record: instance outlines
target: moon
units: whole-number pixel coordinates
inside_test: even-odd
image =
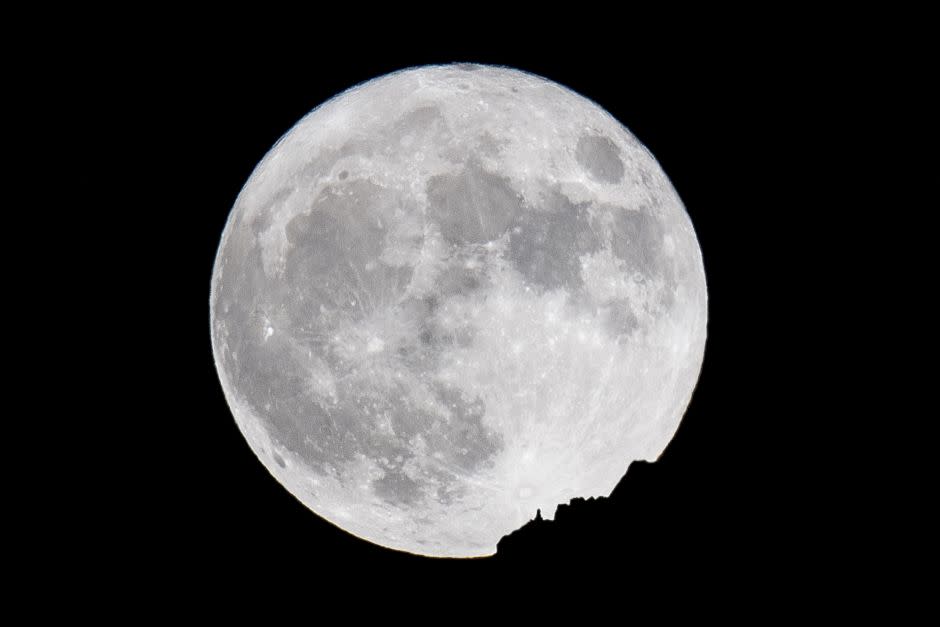
[[[626,128],[594,102],[545,78],[503,67],[460,64],[411,68],[360,84],[311,111],[283,136],[257,166],[234,203],[215,258],[210,297],[210,324],[215,365],[234,419],[254,453],[276,480],[312,511],[348,532],[384,547],[429,556],[468,557],[492,555],[500,538],[531,520],[539,508],[546,519],[573,497],[608,496],[634,460],[657,460],[675,433],[691,398],[702,364],[706,337],[707,292],[700,246],[682,202],[655,158]]]

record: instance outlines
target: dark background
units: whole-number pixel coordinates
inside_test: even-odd
[[[267,34],[263,41],[210,28],[151,37],[134,47],[131,33],[112,45],[91,45],[70,70],[69,90],[80,95],[107,90],[106,101],[79,96],[86,135],[77,140],[96,147],[94,168],[82,171],[80,185],[95,199],[107,188],[120,202],[101,203],[107,229],[120,224],[119,246],[133,263],[107,265],[107,279],[126,310],[127,357],[114,368],[124,384],[113,402],[124,458],[134,457],[133,471],[102,470],[99,488],[111,514],[96,523],[96,551],[117,555],[121,573],[141,581],[167,578],[195,589],[248,582],[267,587],[353,580],[395,588],[421,582],[512,582],[521,590],[540,578],[618,587],[641,581],[704,591],[731,588],[753,595],[775,595],[783,581],[823,595],[828,569],[846,565],[848,535],[829,515],[845,493],[830,472],[836,452],[822,436],[833,417],[818,374],[831,363],[823,351],[805,352],[806,336],[834,323],[829,307],[819,304],[840,290],[821,265],[826,254],[821,228],[807,228],[800,211],[811,211],[832,193],[836,129],[845,113],[829,95],[847,85],[856,70],[853,57],[814,32],[788,33],[755,28],[684,37],[594,27],[531,33],[523,26],[458,35],[446,31],[379,37],[321,23],[313,34]],[[611,497],[564,506],[554,522],[534,522],[502,543],[496,557],[473,560],[430,559],[383,549],[341,531],[306,509],[272,478],[250,451],[231,416],[216,374],[210,346],[208,303],[212,263],[228,213],[252,170],[277,139],[312,108],[357,83],[413,65],[453,62],[503,64],[543,76],[591,98],[624,124],[656,157],[686,206],[702,248],[709,291],[708,337],[703,368],[692,402],[673,441],[655,464],[634,464]],[[123,179],[103,185],[101,172],[110,169]],[[129,65],[121,55],[132,48],[135,56]]]
[[[203,255],[193,270],[195,315],[202,353],[206,408],[193,432],[201,441],[203,473],[188,470],[189,508],[199,513],[195,521],[185,514],[185,534],[212,557],[228,553],[244,532],[270,539],[260,561],[267,565],[308,561],[380,564],[411,568],[448,568],[426,559],[388,551],[352,537],[309,512],[272,479],[249,450],[230,415],[217,380],[205,326],[207,290],[211,266],[225,220],[239,190],[264,154],[282,134],[314,106],[360,81],[416,64],[458,61],[505,64],[545,76],[595,100],[629,128],[652,151],[673,182],[694,223],[704,254],[710,298],[709,336],[703,372],[692,403],[676,437],[659,463],[632,471],[609,501],[573,506],[565,519],[521,531],[495,558],[461,567],[478,570],[549,556],[617,563],[628,561],[644,569],[666,561],[710,560],[747,561],[755,549],[775,552],[783,541],[781,513],[771,506],[785,487],[776,482],[765,459],[774,445],[768,426],[784,423],[779,405],[768,397],[766,374],[760,366],[774,349],[761,293],[769,270],[754,249],[767,244],[758,215],[769,210],[761,143],[774,140],[770,127],[780,106],[767,110],[769,94],[743,70],[715,60],[705,63],[688,60],[666,68],[637,60],[603,64],[565,54],[457,50],[442,52],[390,52],[379,59],[330,63],[299,77],[293,67],[280,72],[259,59],[255,68],[208,60],[194,103],[187,94],[199,159],[196,212],[203,230]]]

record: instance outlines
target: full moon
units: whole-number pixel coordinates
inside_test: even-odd
[[[255,454],[276,480],[312,511],[348,532],[384,547],[430,556],[470,557],[494,554],[498,540],[535,517],[553,518],[557,505],[578,497],[608,496],[634,460],[657,460],[678,428],[700,373],[706,340],[707,292],[700,246],[682,202],[654,157],[623,125],[592,101],[545,78],[500,66],[450,65],[412,68],[362,83],[314,109],[283,136],[257,166],[234,203],[218,249],[211,283],[210,324],[215,364],[234,419]]]

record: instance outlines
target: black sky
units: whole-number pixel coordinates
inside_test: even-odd
[[[103,192],[102,171],[120,172],[123,203],[109,203],[101,222],[120,232],[123,251],[141,261],[108,269],[129,314],[147,330],[118,366],[144,373],[126,391],[127,437],[135,441],[133,472],[102,474],[110,514],[101,551],[120,547],[122,567],[145,578],[162,572],[186,581],[275,582],[395,573],[394,579],[449,577],[468,582],[495,579],[517,569],[556,578],[616,568],[629,580],[651,577],[713,587],[717,569],[753,592],[806,557],[805,546],[838,544],[837,534],[821,513],[828,504],[819,485],[828,454],[809,436],[824,413],[817,399],[816,378],[794,347],[810,325],[804,303],[823,290],[800,259],[820,245],[811,231],[793,226],[794,215],[815,205],[828,148],[819,135],[837,115],[823,94],[840,80],[840,57],[812,55],[797,38],[755,30],[686,39],[579,31],[567,39],[559,31],[522,38],[500,29],[469,36],[394,37],[350,43],[352,37],[298,36],[206,36],[199,28],[180,37],[150,37],[129,62],[120,57],[129,44],[97,47],[69,65],[64,85],[86,121],[79,144],[95,146],[95,168],[82,172],[82,189],[98,198]],[[450,62],[498,63],[541,75],[591,98],[629,128],[660,162],[687,208],[702,248],[709,291],[708,341],[701,378],[679,431],[658,463],[633,467],[611,498],[570,506],[561,520],[535,524],[514,535],[497,557],[470,562],[428,559],[389,551],[352,537],[309,512],[262,469],[233,422],[215,372],[208,329],[209,283],[214,256],[228,212],[255,165],[279,137],[313,107],[359,82],[409,66]],[[84,95],[108,92],[105,103]]]

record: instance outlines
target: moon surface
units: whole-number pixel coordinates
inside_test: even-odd
[[[539,508],[551,520],[558,505],[577,497],[608,496],[633,460],[657,460],[676,431],[700,373],[706,336],[707,294],[702,257],[692,224],[676,192],[652,155],[628,130],[595,103],[547,79],[504,67],[453,65],[414,68],[381,77],[350,89],[304,116],[267,154],[241,190],[224,230],[211,279],[210,320],[215,363],[233,416],[253,451],[273,476],[312,511],[352,534],[383,546],[429,556],[471,557],[493,554],[500,538],[532,519]]]

